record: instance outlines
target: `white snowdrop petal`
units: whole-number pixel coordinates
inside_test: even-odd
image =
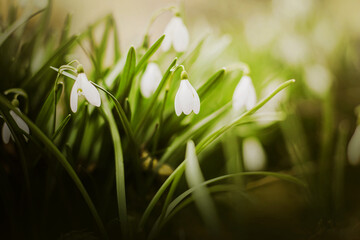
[[[70,105],[72,112],[76,113],[78,105],[78,92],[77,94],[78,86],[78,82],[79,84],[78,80],[76,80],[72,88],[70,95]]]
[[[183,91],[185,91],[184,87],[185,88],[186,87],[182,80],[180,83],[180,85],[175,97],[175,111],[178,117],[179,116],[180,116],[183,111]]]
[[[245,106],[247,97],[248,96],[247,87],[247,82],[242,80],[244,79],[242,78],[236,87],[233,95],[232,102],[234,110],[239,110],[243,107]]]
[[[160,83],[162,78],[162,74],[160,69],[158,65],[159,64],[154,63],[150,63],[152,67],[152,69],[153,75],[155,80],[154,81],[155,84],[153,84],[157,87],[154,88],[154,92],[155,91]]]
[[[149,75],[146,71],[142,77],[140,84],[140,90],[142,94],[145,98],[149,98],[151,96],[152,92],[151,80]]]
[[[13,111],[11,109],[10,114],[15,121],[19,128],[21,129],[28,134],[30,133],[28,125],[26,124],[24,120]]]
[[[190,114],[193,109],[194,105],[194,100],[193,89],[191,85],[188,80],[181,80],[181,82],[183,85],[183,91],[181,92],[182,104],[183,113],[187,115]]]
[[[349,162],[350,164],[354,166],[360,164],[360,125],[358,126],[357,126],[354,133],[349,142],[347,151]]]
[[[175,97],[175,112],[177,116],[180,116],[182,112],[181,106],[180,103],[179,91],[178,91]]]
[[[5,123],[4,122],[2,129],[2,139],[5,144],[8,144],[10,140],[10,137],[11,133],[9,128],[7,124]]]
[[[251,82],[250,81],[250,85],[248,87],[248,93],[245,105],[246,106],[246,110],[250,110],[251,109],[256,105],[257,99],[255,90]]]
[[[253,137],[250,137],[243,140],[243,149],[244,165],[246,170],[251,171],[257,171],[262,170],[265,168],[266,164],[266,155],[258,139]]]
[[[182,52],[186,50],[188,46],[189,42],[189,35],[188,31],[181,18],[179,17],[175,17],[174,19],[173,17],[174,23],[174,28],[172,34],[172,41],[174,48],[177,52]]]
[[[147,98],[149,98],[156,90],[160,82],[162,77],[161,72],[157,64],[155,63],[149,63],[141,79],[140,85],[140,89],[143,96]]]
[[[186,85],[187,85],[189,89],[191,89],[192,94],[193,98],[193,106],[192,110],[193,110],[195,114],[198,114],[200,110],[200,99],[196,91],[187,79],[186,81]]]
[[[171,35],[169,33],[165,33],[165,37],[161,45],[161,49],[165,52],[169,50],[171,46],[172,38],[171,40]]]
[[[94,85],[93,85],[88,81],[84,81],[82,84],[83,94],[88,102],[93,105],[97,107],[100,107],[101,103],[101,100],[100,95],[98,91]]]
[[[198,95],[196,91],[187,79],[183,80],[181,80],[179,88],[175,98],[175,111],[178,116],[181,115],[181,112],[184,112],[185,115],[189,115],[193,110],[195,112],[194,113],[198,114],[200,110],[200,100]]]
[[[172,41],[173,41],[172,35],[174,27],[174,22],[172,18],[169,23],[167,25],[164,31],[165,37],[161,45],[161,49],[164,51],[168,51],[170,49]]]

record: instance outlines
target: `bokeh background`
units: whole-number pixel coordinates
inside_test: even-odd
[[[296,175],[298,171],[297,161],[302,161],[310,177],[312,185],[312,199],[308,199],[306,194],[290,184],[276,181],[272,178],[256,179],[247,186],[255,204],[250,204],[236,194],[215,196],[220,215],[226,224],[223,235],[228,238],[259,239],[266,236],[270,239],[359,239],[360,233],[360,168],[349,164],[345,156],[344,170],[341,180],[341,192],[333,193],[332,187],[339,182],[331,181],[337,172],[336,157],[339,137],[349,141],[358,123],[356,108],[360,103],[360,2],[356,0],[251,0],[246,1],[228,0],[224,1],[188,0],[180,1],[146,0],[123,1],[115,0],[53,0],[50,26],[57,35],[56,28],[62,29],[67,14],[72,15],[71,34],[81,33],[91,24],[110,13],[114,16],[120,36],[120,46],[124,53],[132,46],[141,45],[149,21],[153,13],[164,7],[179,6],[183,13],[184,21],[190,32],[190,45],[195,46],[204,36],[208,36],[200,55],[201,60],[192,66],[185,66],[193,72],[195,86],[202,80],[195,77],[206,75],[202,64],[208,64],[214,71],[235,62],[243,62],[249,65],[259,99],[264,96],[279,83],[292,78],[297,80],[295,87],[279,96],[280,108],[286,114],[277,122],[254,132],[262,144],[267,155],[267,171],[282,171]],[[202,225],[195,206],[191,205],[177,215],[176,219],[169,223],[160,237],[167,240],[169,236],[178,239],[209,237]],[[199,158],[211,158],[203,169],[206,179],[216,176],[223,167],[224,149],[220,144]],[[151,44],[159,38],[171,17],[171,13],[164,13],[154,22],[149,31]],[[47,0],[17,0],[19,4],[31,10],[46,6]],[[92,63],[81,48],[76,48],[69,58],[79,59],[90,70]],[[1,24],[3,28],[7,14],[6,10],[10,0],[0,0]],[[240,143],[248,134],[245,128],[239,128],[234,132]],[[112,66],[113,53],[110,46],[107,50],[107,66]],[[325,177],[319,180],[317,177],[325,160]],[[94,38],[101,39],[101,26]],[[279,110],[279,105],[269,109]],[[236,86],[234,80],[229,88]]]

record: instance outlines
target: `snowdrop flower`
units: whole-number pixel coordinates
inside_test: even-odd
[[[87,78],[86,74],[85,76],[84,70],[81,64],[79,64],[77,68],[78,75],[76,80],[72,88],[70,96],[70,103],[71,109],[74,113],[77,111],[78,101],[78,96],[81,95],[85,96],[86,100],[91,104],[98,107],[101,105],[101,101],[99,92],[98,91],[95,86],[92,85]]]
[[[243,140],[243,148],[244,166],[246,170],[251,171],[257,171],[262,170],[265,168],[266,164],[266,155],[258,139],[253,137],[250,137]]]
[[[359,124],[356,128],[354,133],[349,142],[347,152],[348,157],[349,161],[350,164],[356,166],[354,165],[358,165],[360,162],[360,126]]]
[[[233,108],[236,112],[244,107],[248,110],[249,110],[255,106],[257,100],[256,95],[255,89],[249,76],[243,76],[240,80],[238,84],[235,89],[232,100]]]
[[[142,94],[145,98],[149,98],[156,90],[161,80],[162,76],[161,72],[158,65],[155,63],[149,63],[141,79],[140,88]]]
[[[10,110],[10,112],[9,112],[11,116],[14,120],[18,127],[28,134],[30,133],[29,128],[27,124],[22,120],[22,118],[17,115],[14,111]],[[2,129],[2,139],[5,144],[9,143],[10,137],[14,140],[9,127],[8,126],[6,122],[4,122]],[[26,141],[28,140],[24,134],[24,136]],[[20,111],[18,108],[16,109],[19,111]]]
[[[181,75],[181,79],[180,86],[175,97],[175,111],[177,116],[180,116],[183,111],[185,115],[189,115],[192,111],[196,114],[198,114],[200,110],[200,100],[198,95],[196,91],[192,86],[188,80],[188,76],[186,72],[184,70]]]
[[[174,16],[170,21],[166,27],[164,32],[165,36],[165,37],[162,43],[162,50],[167,52],[170,48],[172,43],[174,49],[178,52],[182,52],[186,50],[188,46],[189,42],[189,34],[187,29],[182,20],[179,16]]]

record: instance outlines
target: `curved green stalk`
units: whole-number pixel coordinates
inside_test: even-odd
[[[258,110],[275,96],[279,92],[295,82],[295,80],[293,79],[287,81],[274,90],[270,95],[256,105],[255,107],[241,115],[241,116],[229,124],[224,126],[218,130],[211,134],[200,142],[196,147],[196,154],[198,154],[219,137],[225,132],[235,126],[242,124],[243,119],[249,116],[254,113]],[[171,183],[177,174],[182,174],[185,168],[186,158],[174,171],[166,180],[155,195],[149,204],[144,213],[140,221],[139,228],[143,228],[143,227],[155,205],[160,198],[163,193],[166,189]]]
[[[293,183],[302,187],[306,188],[307,184],[297,178],[290,175],[280,173],[260,171],[255,172],[244,172],[224,175],[206,181],[201,184],[202,187],[207,185],[227,179],[232,178],[250,176],[268,176],[275,177],[288,182]],[[189,198],[186,198],[200,186],[195,187],[191,188],[181,194],[170,203],[162,220],[158,225],[158,231],[163,227],[165,223],[169,221],[176,213],[192,201],[186,202]],[[228,190],[234,190],[234,188],[229,188]],[[220,185],[215,185],[214,188]],[[238,187],[235,188],[238,190]]]
[[[294,79],[286,81],[282,84],[276,89],[267,97],[260,102],[254,107],[248,111],[243,114],[239,117],[229,124],[224,126],[207,137],[201,141],[199,143],[196,148],[197,148],[197,153],[198,151],[200,152],[205,148],[211,143],[213,142],[220,136],[228,130],[242,123],[243,119],[253,114],[263,106],[275,96],[279,92],[295,82],[295,80]]]
[[[111,97],[115,104],[115,107],[117,111],[124,128],[125,132],[129,138],[132,142],[133,143],[135,143],[134,133],[133,132],[129,122],[126,116],[125,112],[118,101],[115,96],[114,96],[108,91],[102,87],[97,84],[93,82],[91,82],[95,87],[103,91],[109,96]]]

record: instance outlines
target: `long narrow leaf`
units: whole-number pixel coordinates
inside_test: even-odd
[[[73,36],[54,52],[53,54],[43,65],[34,75],[26,79],[22,84],[22,88],[26,87],[29,83],[35,84],[45,72],[55,59],[64,54],[75,42],[77,38],[77,36]]]
[[[63,83],[59,82],[56,87],[57,88],[53,89],[45,101],[37,117],[35,122],[44,132],[49,133],[50,133],[50,129],[47,129],[49,122],[49,120],[54,112],[54,95],[56,91],[56,102],[59,102],[60,97],[64,87]]]
[[[9,28],[4,31],[6,32],[1,33],[0,36],[0,47],[8,37],[22,25],[28,21],[33,17],[44,11],[46,9],[42,9],[34,13],[26,15],[20,18],[12,24]]]
[[[186,157],[187,163],[185,169],[185,176],[188,184],[190,188],[194,188],[194,191],[192,193],[195,200],[196,205],[199,210],[203,220],[207,226],[210,232],[215,233],[219,233],[219,226],[220,226],[218,218],[216,211],[215,205],[209,194],[208,190],[205,185],[202,185],[204,178],[201,172],[200,166],[197,157],[194,142],[190,140],[187,144],[186,153]]]
[[[213,87],[217,85],[215,84],[221,81],[220,80],[224,77],[226,71],[224,67],[223,69],[221,69],[212,75],[197,91],[200,97],[204,97],[204,94],[208,92],[211,88],[215,88]]]
[[[144,55],[140,60],[136,67],[135,72],[135,74],[139,73],[141,70],[145,65],[151,57],[158,49],[161,45],[162,41],[163,42],[165,35],[162,35],[150,48]]]
[[[71,117],[71,114],[67,114],[69,115],[62,121],[57,129],[53,135],[51,139],[53,140],[57,139],[56,138],[61,132],[65,127],[69,121]]]
[[[128,92],[130,91],[132,80],[134,76],[136,63],[136,57],[135,48],[131,47],[128,52],[127,58],[125,64],[119,88],[116,94],[116,97],[119,98],[120,96],[124,99],[128,96]]]
[[[103,105],[104,115],[108,122],[114,146],[115,164],[116,187],[117,193],[118,213],[120,221],[121,229],[124,239],[126,238],[127,234],[127,213],[126,200],[125,181],[124,162],[122,148],[121,144],[121,140],[114,117],[108,103],[107,99],[103,98]]]

